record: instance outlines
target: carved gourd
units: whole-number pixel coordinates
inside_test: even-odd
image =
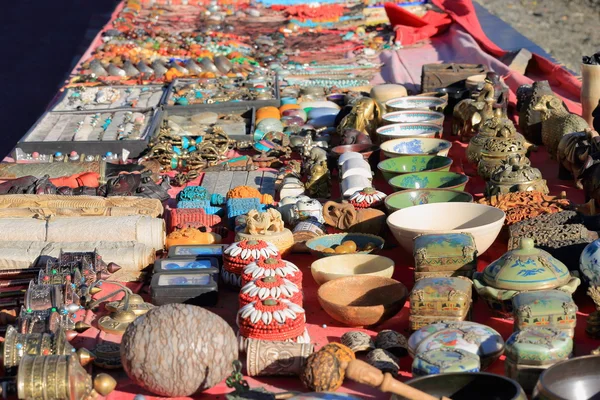
[[[310,390],[320,392],[331,392],[335,391],[343,384],[345,371],[342,367],[342,363],[333,352],[327,351],[319,351],[310,355],[307,360],[300,377],[304,385]]]

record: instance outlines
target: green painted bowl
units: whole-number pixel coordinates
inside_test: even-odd
[[[450,189],[416,189],[412,190],[406,190],[394,193],[385,198],[385,204],[388,214],[401,209],[423,204],[453,202],[462,202],[469,203],[473,201],[473,196],[467,192]]]
[[[387,182],[395,176],[408,173],[431,171],[448,171],[453,161],[451,158],[445,156],[429,155],[423,155],[419,156],[404,156],[387,159],[380,162],[377,167],[382,173]]]
[[[463,192],[469,179],[466,175],[453,172],[443,171],[435,171],[433,172],[422,172],[399,175],[392,178],[387,182],[397,191],[411,189],[427,189],[434,188],[455,189]]]

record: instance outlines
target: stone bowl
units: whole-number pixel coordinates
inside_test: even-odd
[[[527,400],[526,395],[520,385],[515,381],[507,377],[495,374],[482,372],[474,373],[458,372],[460,373],[448,373],[432,375],[421,377],[407,381],[406,384],[433,396],[437,398],[448,397],[454,400]],[[403,396],[392,395],[391,400],[405,400]]]
[[[414,237],[422,234],[465,233],[471,233],[474,237],[477,249],[479,255],[483,254],[493,243],[498,236],[504,224],[505,214],[502,210],[491,206],[475,203],[462,203],[453,202],[449,203],[441,203],[425,204],[402,209],[394,212],[387,217],[387,223],[394,236],[399,243],[408,253],[413,254]]]
[[[430,123],[442,127],[445,118],[444,114],[435,111],[421,110],[406,110],[404,111],[398,111],[384,114],[382,117],[383,123],[386,125],[400,123]]]
[[[380,147],[385,156],[389,158],[411,155],[432,155],[447,156],[452,145],[452,143],[446,140],[433,138],[400,138],[398,139],[393,139],[382,143]]]
[[[377,276],[358,275],[335,279],[324,284],[318,289],[318,300],[324,310],[335,320],[349,326],[360,327],[377,325],[396,315],[403,307],[408,296],[408,290],[403,284],[393,279]]]
[[[578,357],[556,363],[542,373],[534,389],[532,397],[533,400],[561,400],[565,399],[574,400],[584,400],[597,398],[600,391],[600,356],[594,355],[590,356]]]
[[[395,176],[409,173],[429,171],[448,171],[453,162],[453,161],[450,157],[431,155],[423,155],[419,156],[403,156],[386,159],[380,162],[377,167],[382,173],[385,180],[388,181]]]
[[[332,234],[321,236],[311,239],[306,242],[306,246],[311,254],[320,258],[334,256],[340,254],[332,253],[326,253],[317,249],[320,247],[335,247],[347,241],[351,240],[355,242],[358,248],[364,248],[368,243],[372,243],[376,246],[372,250],[362,251],[358,251],[352,254],[368,254],[382,249],[385,242],[384,239],[378,236],[364,233],[340,233],[338,234]]]
[[[373,276],[379,276],[387,278],[391,278],[393,274],[395,263],[390,258],[377,255],[367,254],[342,254],[320,259],[312,263],[311,268],[312,275],[316,283],[320,285],[332,280],[343,277],[360,275]]]
[[[448,189],[453,189],[461,191],[463,192],[469,179],[469,177],[463,174],[447,171],[427,171],[425,172],[421,172],[399,175],[394,177],[388,181],[389,185],[396,191],[415,189],[429,189],[433,188]]]
[[[447,104],[447,98],[443,98],[432,96],[407,96],[405,97],[395,98],[387,101],[385,104],[388,111],[420,110],[426,110],[439,112],[443,111]]]
[[[429,123],[419,122],[417,123],[400,123],[383,126],[377,129],[377,133],[382,143],[383,142],[399,138],[440,138],[442,134],[442,128],[438,125]]]
[[[426,204],[453,202],[458,202],[469,203],[473,201],[473,196],[468,192],[450,189],[415,189],[413,190],[406,190],[394,193],[386,197],[384,201],[388,213],[392,213],[398,210],[419,205]]]

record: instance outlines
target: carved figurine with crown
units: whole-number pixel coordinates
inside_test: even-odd
[[[279,251],[283,257],[290,252],[291,248],[294,244],[294,240],[292,232],[288,229],[284,227],[284,223],[280,212],[273,208],[269,208],[264,212],[260,212],[256,210],[252,210],[246,215],[245,224],[236,234],[235,241],[250,240],[262,240],[272,243]]]

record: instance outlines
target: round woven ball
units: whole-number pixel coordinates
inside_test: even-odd
[[[131,323],[124,334],[121,344],[121,355],[123,367],[130,379],[143,388],[160,396],[173,397],[189,396],[215,386],[232,372],[232,362],[238,358],[238,348],[236,336],[230,326],[219,316],[200,307],[180,304],[170,304],[154,308]]]

